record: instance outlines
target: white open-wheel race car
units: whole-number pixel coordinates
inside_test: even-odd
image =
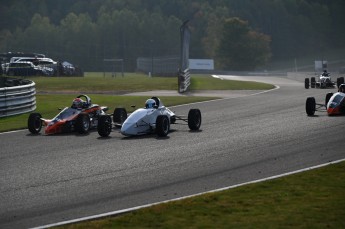
[[[105,137],[109,136],[113,128],[113,124],[120,129],[121,134],[128,136],[132,136],[155,133],[161,137],[167,136],[170,130],[170,124],[177,124],[181,122],[187,123],[191,131],[199,130],[202,122],[200,109],[190,109],[187,116],[179,116],[165,106],[160,99],[156,97],[146,100],[145,108],[140,108],[136,110],[127,117],[127,111],[123,108],[115,108],[112,120],[110,115],[105,115],[100,118],[98,125],[98,132],[100,136]]]
[[[308,97],[306,101],[306,107],[305,105],[307,115],[309,116],[313,116],[316,110],[317,111],[326,111],[329,116],[336,115],[344,115],[345,113],[345,84],[341,84],[339,88],[338,92],[334,93],[330,92],[326,94],[325,101],[324,103],[316,103],[315,98],[313,97]]]
[[[314,88],[334,88],[335,86],[339,87],[340,85],[344,83],[344,77],[338,77],[336,82],[332,81],[330,73],[324,72],[316,80],[316,77],[307,78],[306,77],[304,82],[305,84],[305,89]]]

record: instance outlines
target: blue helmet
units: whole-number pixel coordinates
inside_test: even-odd
[[[145,103],[145,107],[148,108],[154,108],[155,105],[156,107],[156,103],[154,99],[148,99]]]

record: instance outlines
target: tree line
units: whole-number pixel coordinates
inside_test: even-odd
[[[126,71],[135,71],[137,57],[179,56],[180,50],[180,39],[179,28],[185,20],[190,20],[189,25],[192,33],[190,48],[190,58],[200,59],[207,58],[215,59],[215,63],[218,68],[233,70],[255,69],[272,61],[299,57],[305,55],[312,55],[319,56],[328,49],[337,49],[345,47],[345,13],[345,0],[262,0],[258,1],[246,0],[200,0],[196,1],[180,0],[95,0],[91,1],[77,0],[16,0],[8,1],[0,0],[0,52],[16,51],[42,53],[56,60],[66,60],[79,65],[87,71],[102,71],[104,59],[114,58],[123,59]]]

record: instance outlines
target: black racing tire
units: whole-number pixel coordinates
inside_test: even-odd
[[[340,79],[341,81],[340,77],[338,78],[337,79],[336,83],[337,87],[338,89],[341,83],[340,82]]]
[[[112,130],[112,121],[110,115],[103,115],[99,116],[99,117],[97,129],[100,136],[105,137],[109,136]]]
[[[330,99],[333,95],[333,94],[334,93],[330,92],[326,94],[325,101],[325,105],[327,108],[327,105]]]
[[[309,78],[305,78],[305,89],[309,89]]]
[[[202,120],[201,115],[201,111],[198,109],[190,109],[188,115],[188,125],[191,131],[192,130],[199,130],[199,129],[201,125]]]
[[[122,124],[127,118],[127,112],[125,108],[115,108],[114,112],[113,113],[113,122],[115,123]]]
[[[344,77],[341,77],[337,78],[337,87],[339,90],[340,85],[343,84],[344,84]]]
[[[313,97],[308,97],[306,101],[306,112],[308,116],[313,116],[315,114],[316,106],[315,98]]]
[[[315,77],[311,77],[311,88],[315,88],[316,86],[316,78]]]
[[[170,125],[169,118],[165,115],[160,115],[157,117],[156,124],[156,132],[158,136],[163,137],[167,136],[170,130]]]
[[[41,130],[42,126],[42,121],[41,119],[42,117],[40,113],[32,113],[29,115],[28,122],[28,128],[30,132],[34,134],[38,134]]]
[[[78,116],[75,123],[75,128],[78,133],[83,134],[87,133],[89,131],[90,127],[90,118],[88,114],[83,112],[78,115]]]

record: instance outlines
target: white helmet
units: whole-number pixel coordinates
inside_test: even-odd
[[[154,99],[148,99],[145,103],[145,107],[148,108],[154,108],[155,105],[156,107],[156,103]]]

